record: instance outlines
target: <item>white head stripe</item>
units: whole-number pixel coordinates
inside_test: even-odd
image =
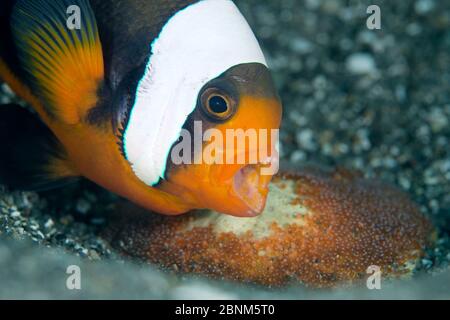
[[[245,63],[259,63],[267,65],[266,61],[257,41],[247,22],[231,0],[202,0],[176,13],[166,24],[151,46],[151,55],[144,75],[138,85],[135,101],[124,136],[124,149],[128,160],[137,176],[148,185],[154,185],[164,176],[167,158],[172,146],[180,136],[182,128],[188,116],[194,111],[200,90],[208,82],[234,66]]]

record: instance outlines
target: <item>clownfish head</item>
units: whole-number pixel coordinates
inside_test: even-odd
[[[151,53],[143,74],[138,80],[122,129],[121,142],[123,154],[137,178],[151,188],[155,188],[174,197],[188,209],[206,208],[236,216],[256,216],[264,210],[269,184],[278,167],[277,139],[282,113],[282,108],[263,54],[251,29],[235,5],[229,0],[204,0],[191,5],[175,14],[166,24],[150,47]]]
[[[160,188],[168,192],[174,192],[198,208],[209,208],[236,216],[254,216],[262,212],[265,205],[269,182],[278,169],[278,156],[276,147],[281,116],[281,106],[274,89],[268,69],[263,64],[244,64],[232,68],[221,76],[205,85],[200,92],[196,109],[189,117],[184,126],[182,136],[172,149],[168,161],[166,179],[162,180]]]

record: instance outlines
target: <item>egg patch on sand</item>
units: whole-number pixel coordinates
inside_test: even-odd
[[[117,216],[107,232],[107,236],[113,245],[124,253],[177,272],[203,275],[215,278],[271,286],[281,286],[299,282],[311,287],[327,287],[343,284],[357,283],[366,279],[368,267],[378,266],[384,276],[395,277],[411,274],[418,260],[423,255],[425,247],[431,243],[433,227],[407,195],[396,188],[378,181],[362,179],[359,175],[345,170],[328,171],[304,168],[293,173],[280,174],[273,182],[265,211],[257,218],[237,218],[210,211],[196,211],[180,217],[165,217],[153,214],[129,204],[121,204],[117,210]]]

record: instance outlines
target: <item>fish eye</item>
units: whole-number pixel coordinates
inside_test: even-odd
[[[227,120],[234,114],[235,104],[232,98],[223,92],[215,88],[210,88],[205,91],[202,96],[202,105],[203,109],[207,116],[208,116],[214,120],[223,121]]]
[[[226,113],[228,109],[229,108],[228,103],[225,98],[219,95],[212,95],[208,100],[208,107],[213,113],[220,114]]]

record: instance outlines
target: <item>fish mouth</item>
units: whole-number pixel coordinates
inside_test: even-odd
[[[269,185],[273,175],[264,173],[263,171],[265,167],[270,166],[272,160],[268,160],[263,163],[246,165],[237,171],[233,178],[233,190],[236,195],[245,205],[247,209],[245,214],[250,217],[255,217],[262,213],[265,207],[267,196],[269,192]]]

